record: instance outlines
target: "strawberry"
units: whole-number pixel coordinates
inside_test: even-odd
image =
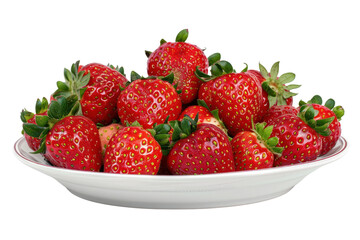
[[[263,121],[267,123],[269,125],[273,125],[275,119],[281,116],[286,114],[290,114],[296,116],[298,115],[299,109],[290,105],[274,105],[264,114],[263,119]]]
[[[209,57],[209,62],[213,63],[211,70],[212,76],[210,76],[197,70],[196,73],[199,78],[206,82],[202,85],[199,91],[199,99],[205,101],[205,102],[211,110],[219,109],[219,116],[227,128],[230,136],[235,136],[238,132],[243,131],[250,130],[252,125],[252,121],[257,122],[261,120],[262,89],[258,82],[247,74],[242,72],[238,73],[234,73],[231,64],[225,61],[220,61],[220,54],[216,55],[215,54]]]
[[[208,107],[204,101],[202,100],[198,100],[199,105],[195,105],[187,107],[180,115],[178,119],[180,121],[182,121],[186,115],[193,119],[198,115],[198,124],[203,123],[213,124],[214,125],[218,127],[226,133],[227,133],[227,129],[226,128],[222,121],[220,120],[217,109],[212,111],[210,111]]]
[[[167,157],[167,163],[168,169],[172,174],[181,175],[208,174],[213,173],[232,172],[235,168],[231,146],[227,136],[221,129],[211,124],[204,123],[197,125],[197,116],[194,120],[189,117],[185,117],[182,122],[178,121],[171,121],[170,124],[174,129],[172,137],[177,140]]]
[[[117,123],[114,123],[109,125],[100,127],[98,130],[99,132],[100,140],[102,148],[102,153],[104,156],[105,152],[105,151],[112,136],[119,130],[125,127]]]
[[[285,84],[293,81],[296,75],[292,73],[286,73],[277,78],[279,70],[279,62],[276,62],[272,67],[269,74],[263,65],[259,64],[260,71],[256,70],[248,70],[248,66],[241,71],[248,74],[262,86],[262,101],[260,117],[266,114],[267,110],[274,105],[293,105],[293,98],[296,94],[289,91],[291,90],[300,87],[300,85],[296,85],[294,84],[286,86]]]
[[[261,92],[262,94],[262,100],[261,109],[259,115],[263,116],[268,110],[270,106],[269,105],[268,94],[263,88]],[[247,66],[243,71],[244,72],[250,76],[261,85],[265,80],[265,79],[258,70],[247,70]]]
[[[56,166],[71,169],[91,171],[99,171],[102,164],[100,138],[95,123],[88,118],[83,116],[68,116],[56,123],[50,131],[46,138],[46,155],[51,163]]]
[[[171,74],[161,80],[157,78],[149,79],[140,78],[136,73],[132,72],[132,82],[120,93],[117,104],[118,115],[122,123],[132,123],[136,121],[145,128],[152,128],[156,124],[160,124],[164,123],[166,118],[170,120],[175,120],[180,116],[182,106],[180,98],[174,87],[168,81],[172,81],[174,75]]]
[[[55,166],[70,169],[90,171],[99,171],[102,165],[101,148],[99,134],[95,123],[86,117],[75,115],[78,113],[80,106],[76,95],[72,95],[67,98],[63,97],[57,97],[55,101],[52,101],[49,107],[47,116],[39,116],[36,120],[36,124],[28,123],[24,123],[23,127],[25,132],[31,136],[36,137],[41,139],[41,143],[40,148],[35,152],[45,154],[46,159]]]
[[[183,104],[189,103],[196,99],[201,82],[194,74],[197,66],[203,72],[207,73],[208,69],[208,61],[202,50],[197,46],[185,42],[188,36],[188,30],[186,29],[180,31],[176,38],[176,42],[167,42],[161,39],[161,45],[153,52],[146,51],[146,55],[148,56],[147,67],[148,76],[166,76],[171,73],[173,73],[175,77],[173,84],[178,86],[178,89],[181,90],[180,97]]]
[[[319,95],[315,95],[311,100],[306,103],[302,101],[299,102],[300,107],[304,105],[310,105],[314,108],[316,112],[318,112],[314,118],[315,120],[319,120],[329,118],[334,118],[334,119],[329,126],[329,130],[331,131],[330,135],[326,136],[319,136],[322,142],[322,146],[321,155],[328,153],[335,145],[341,135],[341,126],[340,122],[341,118],[344,114],[344,109],[340,106],[335,106],[335,101],[332,99],[328,99],[323,106],[322,103],[322,99]]]
[[[40,116],[47,115],[48,102],[46,98],[43,98],[42,101],[39,99],[37,99],[35,110],[36,110],[35,114],[26,110],[27,109],[22,110],[21,115],[21,119],[23,123],[27,123],[36,124],[36,120],[37,116]],[[34,137],[32,137],[25,132],[23,132],[26,141],[28,145],[33,151],[37,151],[40,147],[41,141],[41,139]]]
[[[234,154],[235,168],[236,171],[249,170],[253,170],[273,167],[274,159],[274,154],[280,157],[283,148],[279,147],[275,147],[278,143],[279,138],[275,137],[269,138],[272,132],[273,126],[269,126],[265,128],[265,123],[257,123],[252,131],[247,131],[239,132],[231,141],[232,149]]]
[[[64,74],[65,78],[65,82],[57,82],[58,88],[54,94],[54,97],[58,96],[62,96],[66,97],[72,94],[77,94],[80,101],[82,113],[85,116],[89,118],[96,123],[99,123],[103,125],[107,125],[117,118],[117,100],[120,93],[120,87],[125,87],[127,80],[120,72],[107,66],[96,63],[92,63],[84,66],[79,69],[79,61],[72,65],[71,71],[65,69]]]
[[[104,172],[125,174],[143,174],[154,175],[158,173],[162,156],[161,146],[150,132],[144,129],[140,126],[130,126],[119,130],[113,135],[105,152],[104,167]]]
[[[322,142],[319,135],[323,135],[326,136],[330,134],[328,127],[333,119],[333,117],[320,120],[315,120],[314,118],[316,114],[314,108],[310,106],[302,106],[297,117],[292,114],[285,114],[276,119],[275,118],[273,132],[270,137],[279,137],[279,142],[277,147],[283,147],[284,149],[282,156],[275,159],[274,166],[280,166],[289,165],[314,160],[321,154],[322,148]]]

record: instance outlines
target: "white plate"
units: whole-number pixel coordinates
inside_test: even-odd
[[[238,172],[191,176],[157,176],[98,173],[83,171],[63,169],[49,165],[39,154],[32,154],[24,138],[20,138],[14,145],[15,151],[21,162],[35,169],[56,179],[67,188],[70,192],[79,197],[92,201],[107,204],[120,206],[146,208],[173,208],[177,209],[190,208],[206,208],[232,206],[253,203],[277,197],[286,193],[311,172],[324,165],[343,157],[347,149],[347,142],[342,136],[334,148],[327,154],[314,161],[295,165],[258,170]]]

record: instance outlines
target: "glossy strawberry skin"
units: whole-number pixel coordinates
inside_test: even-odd
[[[333,117],[334,117],[334,119],[329,126],[330,131],[331,129],[331,134],[328,136],[321,136],[320,134],[320,138],[322,142],[322,148],[321,155],[323,155],[329,152],[336,144],[341,135],[341,125],[334,112],[328,108],[322,105],[318,104],[311,104],[315,110],[319,111],[318,115],[315,116],[314,119],[317,120]]]
[[[232,73],[230,74],[226,74],[222,76],[203,84],[200,89],[199,94],[199,99],[204,100],[210,110],[219,109],[219,115],[227,128],[230,136],[235,136],[238,132],[250,130],[252,126],[251,121],[257,122],[261,120],[262,117],[260,116],[261,110],[262,96],[261,87],[257,81],[245,73]]]
[[[234,154],[235,169],[236,171],[249,170],[253,170],[273,167],[274,159],[274,155],[271,151],[266,148],[266,146],[259,142],[255,133],[248,131],[240,132],[231,140],[232,149]]]
[[[104,65],[96,63],[92,63],[82,67],[80,71],[85,71],[85,74],[90,74],[90,78],[89,82],[80,102],[81,103],[82,111],[84,116],[88,117],[96,123],[100,123],[104,125],[110,124],[113,120],[117,118],[117,100],[119,96],[120,92],[120,87],[125,88],[125,84],[127,80],[121,73]]]
[[[197,66],[198,66],[200,70],[207,74],[208,70],[208,62],[207,58],[201,49],[195,45],[183,42],[165,42],[149,56],[147,64],[147,71],[149,76],[165,76],[173,72],[175,76],[173,85],[177,85],[177,89],[181,90],[180,97],[183,104],[189,103],[196,99],[201,82],[194,74]]]
[[[282,156],[275,159],[274,166],[279,166],[290,165],[314,160],[320,155],[322,147],[321,139],[314,129],[310,127],[303,121],[298,117],[291,114],[286,114],[274,120],[274,127],[272,132],[271,137],[278,137],[279,139],[278,147],[283,147],[284,149],[282,153]]]
[[[46,145],[46,151],[45,156],[55,166],[69,169],[91,171],[100,171],[102,164],[101,147],[99,134],[95,123],[88,118],[83,116],[69,116],[61,120],[55,124],[46,137],[45,143]]]
[[[167,117],[169,116],[169,121],[177,119],[180,115],[182,106],[180,98],[173,86],[168,82],[158,79],[151,79],[141,80],[140,79],[134,81],[124,90],[120,93],[117,104],[118,115],[122,123],[129,122],[130,124],[137,120],[145,129],[152,128],[155,123],[160,124],[164,123]]]
[[[104,167],[104,172],[110,173],[127,174],[140,174],[155,175],[159,171],[162,155],[161,148],[158,142],[153,138],[149,132],[140,127],[136,127],[125,127],[113,135],[105,152]]]
[[[119,130],[125,127],[121,125],[116,123],[114,123],[109,125],[101,127],[98,129],[99,133],[103,156],[105,153],[105,151],[112,136]]]
[[[261,120],[265,122],[269,125],[273,125],[275,120],[283,115],[290,114],[296,116],[298,115],[299,111],[299,109],[289,105],[274,105],[267,111],[263,117],[263,120]]]
[[[259,114],[262,116],[269,110],[269,106],[270,106],[268,98],[268,93],[264,90],[261,87],[262,99],[261,110]],[[250,70],[246,71],[246,73],[259,83],[260,87],[265,80],[265,78],[261,75],[260,71],[254,70]]]
[[[185,175],[206,174],[228,172],[232,172],[235,168],[231,146],[227,136],[222,130],[215,126],[210,124],[199,124],[197,130],[186,138],[179,140],[174,146],[167,157],[167,163],[169,171],[173,174],[178,175]]]
[[[226,132],[226,129],[224,129],[220,122],[216,119],[208,109],[202,106],[197,105],[193,105],[186,108],[180,115],[178,119],[180,121],[182,121],[185,116],[186,115],[187,115],[191,118],[194,119],[198,113],[198,124],[203,123],[213,124],[221,129]]]

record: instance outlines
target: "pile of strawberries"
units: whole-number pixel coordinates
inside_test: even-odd
[[[57,82],[57,88],[50,97],[50,104],[46,98],[37,100],[35,114],[24,109],[21,113],[24,136],[30,148],[37,154],[41,154],[54,166],[71,169],[124,174],[205,174],[260,169],[294,164],[315,160],[318,156],[326,154],[334,147],[341,134],[341,126],[339,121],[344,114],[343,108],[330,99],[322,105],[322,98],[317,95],[307,102],[300,101],[298,108],[293,106],[293,90],[301,86],[290,83],[296,78],[294,73],[286,73],[279,76],[279,62],[275,63],[268,72],[265,67],[259,64],[259,70],[249,70],[247,66],[240,72],[235,72],[232,65],[221,58],[219,53],[206,57],[202,49],[186,42],[189,32],[185,29],[179,32],[174,43],[161,40],[160,45],[154,52],[146,51],[148,78],[131,71],[130,82],[126,77],[122,68],[94,63],[82,66],[77,62],[72,65],[70,70],[64,69],[64,81]]]

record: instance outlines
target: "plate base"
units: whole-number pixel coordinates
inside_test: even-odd
[[[70,192],[76,196],[86,200],[94,202],[103,204],[116,206],[136,208],[157,209],[201,209],[212,208],[227,207],[243,205],[255,203],[264,201],[272,199],[283,195],[289,192],[293,187],[279,192],[268,194],[269,195],[258,196],[254,198],[245,198],[234,200],[229,201],[213,202],[209,201],[203,202],[170,202],[168,201],[160,203],[158,202],[136,201],[124,201],[111,199],[107,199],[96,196],[86,194],[67,188]]]

